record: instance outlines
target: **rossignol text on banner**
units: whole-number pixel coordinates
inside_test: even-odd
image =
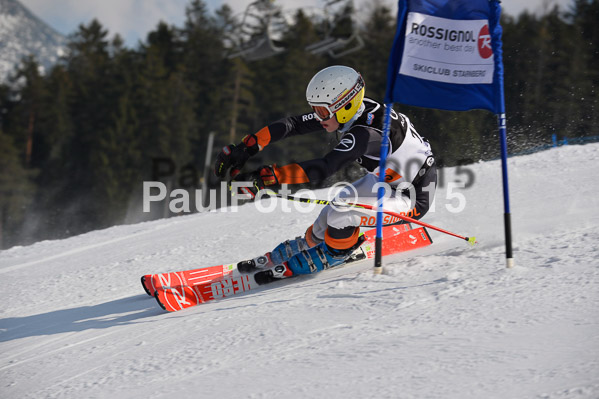
[[[405,44],[399,73],[407,76],[440,82],[459,84],[489,84],[493,82],[494,60],[488,24],[488,20],[456,20],[436,17],[416,12],[409,12],[407,18],[405,33]]]

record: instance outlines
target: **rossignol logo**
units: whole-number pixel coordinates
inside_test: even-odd
[[[385,172],[385,182],[390,183],[398,180],[402,178],[402,175],[390,168],[387,168]],[[379,173],[376,173],[377,176],[379,176]]]
[[[339,143],[334,149],[336,151],[346,152],[350,151],[354,148],[355,144],[355,138],[353,134],[349,133],[342,137]]]
[[[157,275],[158,282],[165,294],[165,299],[168,307],[179,310],[191,305],[192,303],[187,299],[184,284],[184,279],[177,273],[172,274],[169,273]],[[201,298],[192,290],[190,290],[195,297],[196,303],[201,302]],[[177,278],[176,282],[171,281],[172,276]]]
[[[309,121],[310,120],[314,119],[315,116],[314,113],[308,113],[310,114],[306,114],[302,115],[302,121],[305,122]]]
[[[403,75],[434,81],[458,84],[487,84],[492,83],[494,70],[494,58],[491,44],[492,40],[489,28],[489,21],[485,19],[475,20],[462,20],[443,18],[416,12],[410,12],[407,17],[404,47],[399,73]]]
[[[477,42],[478,46],[478,51],[480,55],[483,59],[487,59],[493,55],[491,43],[491,36],[489,32],[489,28],[488,25],[484,25],[480,30]]]
[[[469,31],[457,30],[450,30],[440,27],[423,25],[415,22],[412,24],[410,33],[425,37],[452,42],[475,42],[474,31],[470,30]]]
[[[360,226],[376,226],[377,220],[375,216],[361,216],[360,219]],[[383,224],[387,225],[389,224],[393,224],[397,223],[403,219],[395,216],[389,215],[384,215],[383,220]],[[422,215],[414,208],[407,212],[401,212],[399,216],[406,216],[412,218],[417,217]]]

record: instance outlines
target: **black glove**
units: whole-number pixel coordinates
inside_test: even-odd
[[[267,188],[277,192],[280,186],[275,172],[276,166],[265,165],[253,172],[244,174],[238,174],[235,181],[242,182],[251,182],[249,186],[240,187],[238,192],[248,195],[253,201],[258,193],[258,191]]]
[[[249,158],[259,152],[259,148],[256,135],[252,134],[244,137],[241,144],[237,145],[231,144],[224,147],[217,157],[214,167],[214,172],[216,176],[222,179],[226,176],[227,172],[230,172],[230,175],[233,179],[240,171]]]

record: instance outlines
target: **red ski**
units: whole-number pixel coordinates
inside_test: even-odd
[[[142,286],[149,296],[153,296],[156,291],[157,287],[176,285],[188,285],[193,286],[215,281],[232,274],[236,267],[236,263],[233,263],[182,271],[158,274],[149,274],[141,277]],[[407,236],[402,239],[393,237],[410,230],[410,224],[401,224],[394,226],[384,226],[383,231],[384,235],[383,256],[408,250],[411,244],[404,241],[408,240],[413,241]],[[365,232],[367,239],[363,246],[370,244],[374,245],[374,240],[376,233],[375,228]],[[375,255],[367,254],[370,259]],[[371,247],[372,252],[375,247]]]
[[[252,274],[241,274],[234,263],[184,271],[142,276],[142,284],[148,295],[154,295],[161,307],[168,311],[176,311],[217,299],[225,298],[252,290],[258,286]],[[411,230],[408,224],[392,226],[383,227],[383,256],[398,253],[431,245],[432,241],[425,228],[419,227]],[[373,259],[375,255],[375,243],[376,229],[365,232],[366,239],[360,248],[362,256],[359,260]]]
[[[142,286],[148,295],[154,296],[157,287],[175,285],[198,285],[220,279],[233,273],[236,268],[236,264],[225,264],[221,265],[176,272],[157,274],[153,274],[145,275],[141,277]]]

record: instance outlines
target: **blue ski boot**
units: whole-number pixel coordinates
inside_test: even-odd
[[[274,281],[300,274],[308,274],[357,260],[366,258],[366,254],[359,248],[365,239],[363,235],[358,238],[357,243],[349,249],[341,250],[337,250],[329,247],[323,242],[314,247],[302,250],[297,253],[282,263],[270,263],[253,275],[257,284],[261,285],[270,283]]]
[[[248,260],[239,262],[237,265],[238,270],[243,273],[247,273],[272,267],[272,266],[282,264],[296,254],[309,248],[309,247],[304,238],[299,236],[292,240],[287,240],[279,245],[270,252],[262,256]]]
[[[327,245],[323,242],[307,250],[302,251],[290,258],[287,262],[288,269],[295,275],[302,274],[309,274],[317,272],[346,263],[350,261],[361,259],[367,256],[361,251],[357,251],[366,238],[362,234],[351,248],[341,250],[332,248]]]

